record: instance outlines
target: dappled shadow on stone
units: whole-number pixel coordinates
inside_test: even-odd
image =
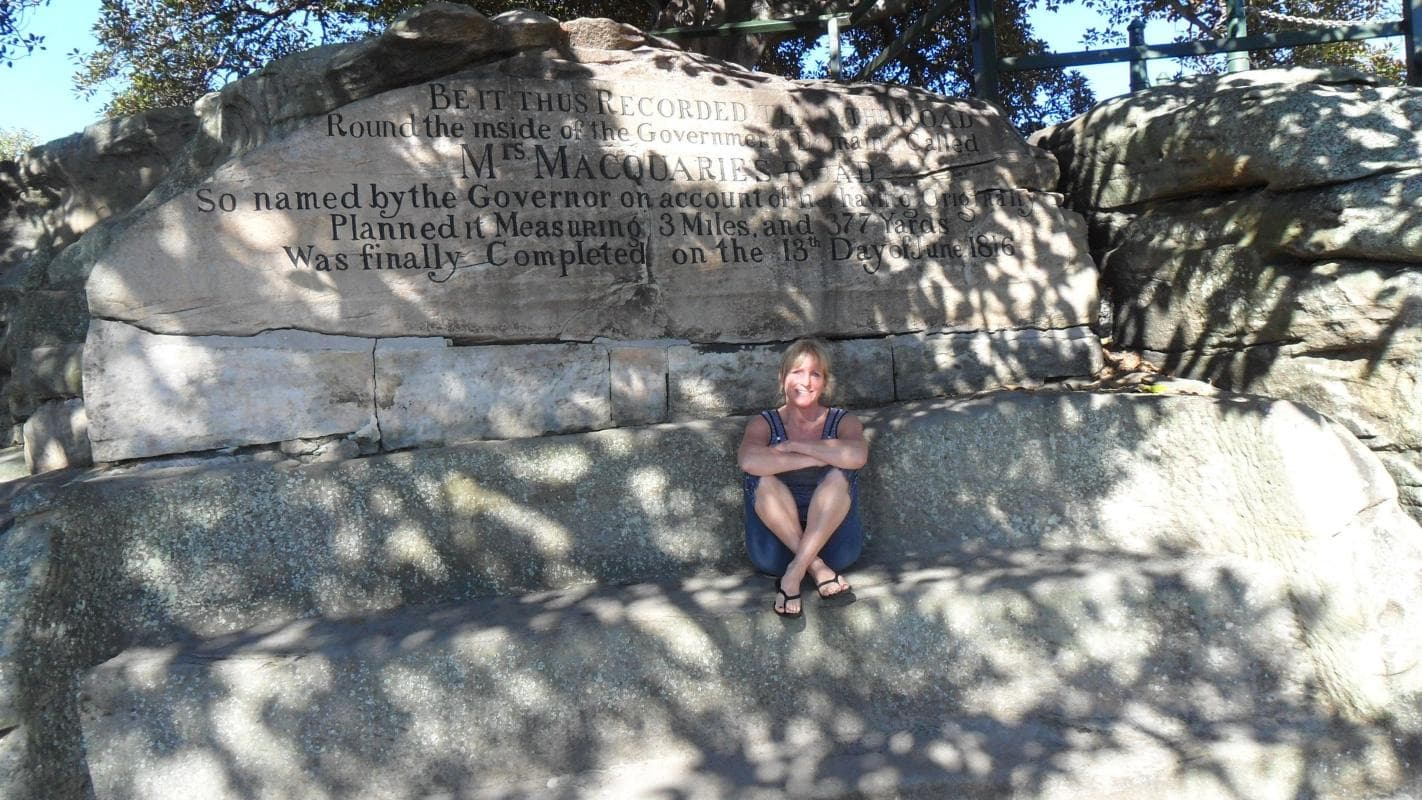
[[[870,421],[878,449],[864,478],[873,535],[855,605],[823,614],[811,598],[804,625],[785,627],[769,613],[765,583],[744,578],[733,448],[744,419],[482,444],[297,468],[250,465],[192,473],[102,478],[73,487],[65,508],[27,522],[51,532],[55,568],[26,635],[27,720],[60,758],[35,767],[49,784],[77,798],[88,763],[103,794],[148,796],[192,782],[238,795],[397,796],[404,794],[576,797],[610,787],[659,796],[891,794],[903,785],[941,794],[1080,796],[1115,769],[1252,798],[1251,779],[1275,781],[1283,797],[1394,785],[1391,761],[1416,748],[1381,740],[1372,696],[1291,651],[1302,627],[1354,609],[1356,584],[1306,583],[1324,536],[1356,531],[1356,516],[1385,498],[1299,483],[1264,535],[1254,509],[1277,490],[1250,478],[1261,462],[1235,457],[1231,437],[1210,438],[1223,418],[1266,427],[1272,410],[1205,402],[1189,406],[1194,425],[1168,426],[1172,401],[1007,395],[966,405],[904,407]],[[271,327],[345,335],[448,338],[460,344],[653,337],[732,346],[817,334],[833,337],[1080,327],[1089,323],[1092,274],[1053,195],[1052,165],[1010,137],[992,145],[1021,159],[984,159],[950,136],[930,158],[894,116],[907,99],[947,113],[996,114],[982,105],[880,87],[775,100],[749,130],[779,162],[795,215],[738,207],[731,226],[789,222],[778,261],[724,257],[714,215],[671,211],[670,233],[655,233],[662,211],[633,204],[625,243],[687,263],[564,277],[551,265],[469,264],[441,285],[420,276],[366,294],[317,271],[254,269],[242,235],[212,246],[183,233],[143,244],[186,266],[201,252],[234,269],[201,289],[219,299],[200,313],[180,302],[123,317],[160,331],[248,336]],[[552,79],[596,96],[588,64],[528,54],[462,74],[470,80]],[[897,241],[889,209],[911,209],[897,223],[947,213],[950,226],[919,226],[908,247],[987,247],[985,256],[893,261],[854,247]],[[689,56],[654,55],[641,80],[694,73],[719,87],[764,85],[764,78]],[[867,130],[882,146],[867,156],[834,140],[850,108],[888,120]],[[1318,419],[1276,414],[1325,437],[1323,463],[1368,473]],[[433,148],[392,148],[384,155],[414,179],[429,170]],[[229,166],[224,178],[304,168],[258,154]],[[1219,461],[1170,471],[1171,454],[1199,438]],[[72,687],[89,669],[115,655],[86,685],[87,755]],[[1250,762],[1259,752],[1282,753],[1289,772],[1260,777]],[[1364,770],[1339,780],[1330,769],[1375,746]],[[1277,467],[1292,451],[1262,433],[1264,461]],[[114,270],[108,288],[143,295],[133,276]],[[575,302],[590,285],[606,305],[589,314]],[[504,298],[482,296],[480,279],[510,287]],[[597,64],[634,64],[641,56],[602,53]],[[719,187],[691,180],[687,190],[705,198]],[[627,148],[582,144],[594,158]]]
[[[1422,240],[1418,240],[1422,97],[1415,88],[1377,86],[1371,79],[1354,73],[1296,70],[1204,78],[1133,94],[1038,136],[1063,161],[1064,191],[1092,225],[1092,244],[1115,308],[1115,340],[1176,375],[1207,380],[1223,389],[1296,399],[1332,416],[1370,444],[1386,461],[1414,517],[1422,519],[1422,449],[1416,388],[1422,333]]]
[[[1375,587],[1319,566],[1373,547],[1355,515],[1379,501],[1344,468],[1353,444],[1317,417],[1258,401],[1225,415],[1208,399],[1014,394],[957,403],[911,405],[869,416],[876,465],[864,477],[873,542],[854,578],[858,603],[828,610],[809,598],[803,625],[785,626],[769,612],[769,583],[740,568],[739,498],[729,457],[741,420],[482,444],[280,471],[259,465],[100,480],[76,487],[77,504],[100,511],[60,520],[58,596],[92,598],[62,617],[74,640],[129,652],[95,672],[83,689],[88,760],[104,796],[160,796],[174,773],[241,795],[413,796],[440,791],[477,796],[579,797],[602,790],[615,794],[854,796],[919,786],[925,794],[1081,796],[1128,779],[1144,787],[1191,785],[1222,796],[1257,797],[1266,784],[1284,796],[1394,786],[1415,743],[1387,741],[1368,704],[1377,629],[1337,627]],[[1332,464],[1319,484],[1268,485],[1286,461]],[[63,651],[49,648],[46,670],[83,668],[95,654]],[[1359,655],[1358,665],[1311,658],[1340,651]]]

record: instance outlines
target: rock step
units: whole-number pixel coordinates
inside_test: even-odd
[[[1118,554],[1001,552],[959,564],[945,562],[855,572],[856,603],[831,609],[807,593],[804,619],[786,622],[772,615],[770,580],[743,576],[564,590],[400,611],[361,620],[310,619],[203,641],[189,646],[129,650],[92,670],[83,685],[79,710],[96,798],[420,798],[1028,797],[1369,797],[1408,781],[1407,753],[1381,729],[1332,717],[1312,691],[1324,678],[1302,647],[1286,577],[1268,564],[1221,558],[1162,559]]]
[[[596,583],[608,585],[675,580],[706,572],[732,573],[745,569],[741,480],[732,457],[747,420],[741,418],[468,445],[287,469],[255,464],[110,476],[67,485],[52,511],[21,523],[52,538],[60,561],[54,595],[87,608],[83,615],[124,647],[210,637],[297,617],[354,615]],[[861,475],[868,543],[864,562],[894,564],[906,557],[933,560],[998,549],[1188,550],[1271,559],[1302,571],[1371,556],[1402,564],[1422,548],[1377,549],[1381,525],[1359,517],[1368,509],[1396,509],[1396,489],[1378,460],[1340,428],[1298,406],[1255,399],[1008,393],[968,401],[902,404],[862,413],[872,442],[871,464]]]

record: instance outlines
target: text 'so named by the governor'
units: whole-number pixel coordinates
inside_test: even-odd
[[[209,176],[130,223],[95,265],[87,290],[92,311],[160,333],[247,333],[286,328],[370,337],[445,337],[461,343],[663,338],[716,342],[766,342],[808,330],[844,337],[935,330],[1057,326],[1075,318],[1078,292],[1095,292],[1094,266],[1075,243],[1082,223],[1061,208],[1053,159],[1028,144],[992,105],[895,87],[790,81],[724,67],[681,52],[650,51],[593,62],[572,62],[545,53],[516,55],[335,107],[214,167]]]
[[[950,102],[848,96],[820,106],[731,98],[689,98],[643,83],[638,93],[583,85],[479,86],[450,79],[387,94],[383,103],[356,104],[329,113],[306,134],[336,155],[352,153],[343,177],[339,159],[315,174],[300,170],[237,182],[214,180],[192,191],[190,201],[201,216],[281,216],[296,235],[272,247],[270,268],[324,273],[381,272],[422,275],[436,283],[490,269],[536,270],[560,280],[608,267],[643,268],[652,260],[672,269],[741,265],[826,263],[873,275],[883,269],[969,263],[1016,253],[1014,230],[976,224],[988,217],[1027,217],[1032,199],[1024,189],[955,182],[951,167],[992,161],[976,116]],[[924,163],[946,165],[939,180],[914,180]]]

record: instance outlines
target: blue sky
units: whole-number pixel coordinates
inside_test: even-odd
[[[66,54],[74,48],[91,49],[93,45],[92,26],[97,19],[99,0],[53,0],[50,5],[30,13],[25,31],[45,36],[45,49],[16,60],[13,67],[0,66],[0,129],[28,129],[42,142],[76,132],[101,117],[104,98],[86,101],[76,96],[71,82],[75,67]]]

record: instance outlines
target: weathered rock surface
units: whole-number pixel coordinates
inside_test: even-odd
[[[351,337],[337,337],[298,331],[276,331],[249,337],[173,337],[153,334],[122,323],[93,319],[83,363],[90,437],[95,461],[103,462],[354,432],[374,420],[373,341]]]
[[[0,729],[8,729],[23,724],[20,671],[23,658],[28,654],[21,652],[26,640],[26,624],[33,621],[31,615],[41,592],[49,577],[51,544],[44,528],[12,528],[0,535],[0,574],[4,579],[0,584]]]
[[[1047,189],[1057,177],[1053,162],[1021,140],[991,106],[898,89],[793,83],[670,50],[546,50],[548,32],[566,33],[548,19],[499,18],[508,55],[399,88],[386,84],[233,159],[134,220],[99,260],[87,286],[92,313],[162,333],[243,335],[286,326],[334,334],[388,337],[439,335],[467,342],[680,338],[698,342],[782,342],[808,331],[844,337],[943,329],[1057,328],[1085,324],[1093,314],[1094,273],[1081,248],[1081,225]],[[586,21],[568,29],[587,33],[607,26]],[[324,100],[291,117],[307,121]]]
[[[1333,418],[1375,449],[1404,458],[1422,448],[1422,430],[1415,423],[1422,411],[1422,350],[1415,346],[1385,350],[1380,353],[1352,355],[1314,351],[1306,345],[1271,345],[1183,354],[1145,351],[1149,358],[1175,372],[1208,380],[1214,384],[1262,395],[1293,398]]]
[[[894,387],[898,398],[903,400],[965,395],[1003,388],[1039,388],[1047,379],[1096,374],[1103,366],[1103,358],[1099,339],[1089,328],[1079,327],[1058,331],[1032,330],[894,337],[893,344]]]
[[[825,655],[795,662],[854,699],[860,685],[842,658],[862,659],[907,681],[899,697],[946,726],[1013,726],[1034,718],[1042,742],[1129,707],[1167,714],[1160,723],[1188,743],[1216,724],[1280,725],[1282,763],[1304,766],[1308,742],[1337,741],[1310,726],[1333,715],[1363,739],[1389,729],[1403,742],[1421,727],[1417,670],[1422,534],[1396,505],[1396,489],[1374,456],[1338,426],[1293,404],[1249,399],[1014,393],[952,403],[904,405],[865,415],[874,450],[862,480],[871,537],[864,561],[899,579],[897,588],[866,577],[863,616],[815,621],[817,636],[795,640]],[[583,584],[662,584],[599,601],[611,632],[554,624],[580,595],[492,604],[486,637],[505,630],[509,660],[466,660],[543,709],[555,683],[537,669],[537,630],[555,631],[607,654],[587,664],[617,663],[643,648],[635,635],[625,651],[596,644],[625,630],[701,645],[672,651],[703,665],[688,683],[635,691],[669,720],[709,689],[763,663],[723,648],[771,621],[762,587],[747,600],[736,582],[684,595],[665,585],[702,571],[743,571],[740,484],[731,458],[744,418],[471,445],[292,468],[261,464],[106,476],[71,483],[8,529],[54,542],[49,577],[26,601],[62,611],[26,629],[31,667],[58,680],[132,647],[223,635],[299,617],[344,617]],[[436,620],[407,631],[411,662],[389,661],[388,682],[343,684],[268,706],[319,742],[335,713],[377,683],[396,693],[443,686],[439,649],[416,651],[416,642],[466,636]],[[95,702],[116,702],[154,676],[245,680],[245,660],[221,660],[191,671],[192,658],[138,655],[95,678]],[[45,745],[34,768],[55,786],[82,763],[71,704],[24,720]],[[140,758],[141,740],[102,734],[87,750],[105,769],[160,770],[168,757]],[[631,618],[617,608],[648,592],[669,594],[668,628],[616,628]],[[1360,763],[1386,784],[1397,752],[1384,736]],[[1012,627],[1016,668],[971,655]],[[239,713],[269,695],[234,686],[204,702]],[[843,647],[834,643],[880,628],[905,631],[901,646]],[[729,606],[711,634],[695,623],[701,602]],[[597,691],[622,692],[611,668],[581,696],[600,709]],[[313,621],[288,630],[312,634],[299,649],[336,642]],[[360,653],[381,653],[378,640],[332,633]],[[261,637],[244,637],[253,654],[290,667],[290,658],[264,651]],[[184,715],[171,734],[184,737],[210,723]],[[929,679],[936,660],[904,647],[942,652],[946,679]],[[206,775],[205,737],[184,775]],[[922,702],[930,686],[954,687],[939,706]],[[559,775],[556,735],[539,755]],[[389,746],[423,743],[417,724]],[[290,740],[270,752],[273,764],[289,763]],[[347,674],[340,657],[325,662],[332,676]],[[271,780],[308,780],[273,768]],[[1101,774],[1085,754],[1080,775]],[[643,652],[650,665],[667,650]]]
[[[1114,339],[1177,375],[1207,380],[1222,388],[1285,397],[1312,405],[1342,422],[1389,458],[1390,470],[1405,487],[1422,464],[1422,409],[1417,400],[1422,349],[1422,128],[1422,89],[1379,87],[1365,77],[1295,69],[1196,79],[1123,97],[1033,138],[1063,161],[1063,189],[1076,209],[1086,214],[1115,314]],[[1414,490],[1404,489],[1404,501],[1420,521],[1422,509]]]
[[[1376,78],[1348,70],[1255,70],[1238,74],[1197,77],[1111,100],[1075,119],[1033,136],[1034,141],[1056,153],[1064,171],[1063,184],[1075,209],[1112,209],[1151,201],[1257,187],[1283,192],[1415,168],[1422,159],[1422,143],[1417,136],[1417,115],[1422,114],[1422,97],[1415,89],[1379,86]]]
[[[5,313],[4,339],[0,344],[0,363],[8,367],[11,374],[5,384],[6,410],[13,419],[25,418],[44,400],[77,395],[77,393],[59,394],[73,387],[68,385],[68,363],[62,366],[63,373],[56,374],[51,357],[60,351],[71,350],[84,341],[88,319],[84,293],[77,289],[36,289],[10,295],[15,305]]]
[[[4,420],[25,420],[44,400],[79,396],[77,377],[71,383],[62,377],[78,373],[65,368],[56,373],[47,357],[57,348],[76,348],[82,343],[88,315],[83,285],[90,262],[81,257],[81,237],[136,205],[166,176],[169,163],[196,129],[196,118],[191,108],[159,110],[94,124],[79,133],[37,147],[14,162],[0,162],[0,326],[0,391],[5,399]],[[82,262],[82,274],[75,275],[75,262]]]
[[[605,346],[580,344],[534,345],[507,347],[449,347],[440,339],[383,339],[375,348],[375,401],[384,447],[392,449],[490,439],[521,438],[555,432],[604,429],[612,426],[609,352]]]
[[[93,462],[86,415],[82,399],[46,403],[27,420],[23,429],[26,465],[31,475],[65,468],[90,466]]]
[[[7,274],[37,253],[46,259],[69,245],[97,223],[132,208],[162,181],[170,161],[196,129],[197,121],[191,108],[158,110],[97,123],[77,133],[31,150],[0,176],[0,274]]]
[[[627,427],[665,422],[668,414],[668,348],[651,344],[626,343],[609,349],[611,404],[613,422],[616,427]]]
[[[58,676],[51,688],[36,686],[31,672],[26,672],[42,655],[31,631],[40,624],[36,618],[46,584],[50,580],[51,544],[48,532],[44,528],[7,527],[0,532],[0,732],[0,796],[17,797],[34,796],[40,783],[35,779],[33,765],[44,757],[32,745],[32,726],[29,719],[51,691],[69,689],[71,680]],[[61,703],[66,706],[73,702],[67,695]]]
[[[745,377],[687,373],[669,348],[727,343],[774,349],[804,334],[850,339],[897,335],[1082,329],[1096,317],[1096,273],[1085,253],[1082,219],[1060,207],[1054,160],[1022,140],[990,105],[902,89],[784,81],[692,54],[610,20],[558,21],[524,10],[489,19],[466,7],[434,2],[371,40],[292,55],[201,100],[188,146],[140,208],[61,251],[50,266],[55,315],[32,311],[16,362],[69,347],[70,361],[30,370],[9,400],[16,418],[76,391],[72,354],[90,315],[155,335],[191,337],[193,354],[213,346],[212,336],[250,337],[288,330],[385,340],[451,339],[429,376],[384,375],[374,403],[386,427],[351,426],[349,419],[260,424],[210,409],[190,414],[198,392],[241,395],[234,373],[171,361],[164,390],[186,406],[128,408],[127,401],[162,399],[153,390],[99,398],[110,384],[85,385],[98,459],[132,458],[358,432],[361,452],[727,414],[767,404],[732,392]],[[462,417],[414,386],[424,380],[466,398],[508,395],[513,373],[454,367],[472,345],[505,345],[508,370],[525,348],[557,341],[608,347],[608,372],[557,413],[523,408],[516,424]],[[972,391],[1035,383],[1066,374],[1056,351],[1021,355],[1032,367],[956,383],[915,375],[906,379]],[[882,359],[843,399],[850,406],[894,401],[892,359]],[[310,394],[320,372],[282,388],[287,371],[270,371],[273,393]],[[110,377],[123,370],[93,362],[84,374]],[[351,380],[340,378],[326,391],[344,398]],[[1095,362],[1072,355],[1072,368],[1090,370]],[[88,359],[110,355],[90,342]],[[153,426],[157,415],[185,423]],[[292,360],[325,356],[293,350]],[[914,398],[950,390],[915,389]]]
[[[630,50],[645,46],[649,46],[664,49],[681,49],[678,45],[669,40],[650,35],[631,25],[604,18],[579,18],[562,23],[562,27],[566,34],[570,45],[575,48],[609,50]]]
[[[810,603],[804,625],[787,626],[767,613],[763,580],[717,578],[601,591],[573,591],[402,613],[356,623],[302,622],[196,646],[128,651],[92,672],[84,684],[83,731],[97,798],[236,798],[249,796],[624,798],[679,797],[1071,798],[1112,796],[1278,798],[1371,796],[1406,782],[1410,753],[1367,726],[1330,719],[1311,706],[1312,664],[1293,655],[1299,631],[1284,577],[1263,565],[1216,559],[1043,558],[1017,554],[978,564],[856,573],[857,604],[830,613]]]
[[[287,331],[244,337],[154,335],[123,323],[95,320],[90,335],[87,386],[100,399],[87,407],[98,461],[144,458],[216,448],[246,447],[336,435],[347,436],[362,453],[728,416],[780,405],[777,368],[786,345],[698,346],[651,341],[473,346],[452,346],[448,339],[421,337],[371,340]],[[828,344],[839,380],[831,400],[858,409],[902,400],[968,394],[1011,386],[1039,386],[1052,378],[1091,376],[1101,365],[1099,342],[1087,329],[938,336],[892,343],[888,338],[838,341]],[[153,413],[177,402],[180,414]],[[963,343],[952,346],[934,344],[943,338]],[[913,356],[895,357],[906,346]],[[273,383],[272,375],[293,376]]]
[[[13,375],[18,387],[12,396],[23,397],[29,402],[66,398],[78,398],[82,393],[82,342],[36,347],[17,358]]]
[[[350,614],[429,602],[595,582],[615,585],[708,568],[735,569],[741,557],[739,480],[732,458],[744,418],[479,444],[292,469],[263,465],[115,476],[69,486],[66,503],[44,523],[55,529],[109,531],[101,551],[72,579],[116,594],[95,613],[114,616],[137,641],[155,642],[177,634],[216,635],[281,617]],[[1334,550],[1368,552],[1380,539],[1365,522],[1396,501],[1396,489],[1378,462],[1345,431],[1293,405],[1259,400],[1071,394],[1006,394],[948,404],[911,404],[864,415],[873,440],[872,468],[864,474],[872,561],[1009,549],[1085,549],[1159,555],[1177,549],[1280,561],[1293,570],[1310,570]],[[1389,557],[1403,576],[1413,545],[1403,537]],[[1350,581],[1350,570],[1328,568],[1329,580]],[[1387,603],[1374,577],[1369,603]]]
[[[194,108],[202,125],[193,152],[176,175],[183,186],[204,179],[215,165],[283,136],[309,121],[339,107],[386,90],[446,74],[472,62],[516,51],[515,38],[526,38],[520,29],[529,22],[543,30],[539,21],[511,15],[503,26],[466,6],[433,1],[401,19],[381,35],[361,42],[316,48],[281,59],[199,101]]]

